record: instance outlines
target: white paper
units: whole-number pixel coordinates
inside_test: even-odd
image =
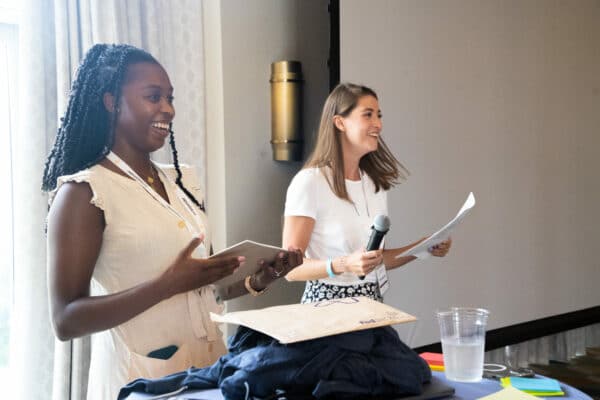
[[[462,220],[476,204],[475,198],[472,191],[468,196],[465,202],[455,217],[443,227],[422,242],[406,251],[395,257],[398,258],[408,256],[415,256],[419,258],[424,258],[424,256],[429,254],[428,248],[438,244],[449,238],[451,232]]]
[[[251,275],[259,270],[258,261],[262,259],[267,263],[272,263],[280,252],[285,251],[281,248],[249,240],[245,240],[236,244],[217,253],[209,258],[220,256],[243,256],[246,258],[245,263],[242,267],[238,268],[234,273],[214,283],[216,297],[224,298],[225,289],[235,283],[244,280],[247,276]]]

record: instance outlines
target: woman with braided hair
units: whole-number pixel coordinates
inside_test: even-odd
[[[92,352],[87,399],[115,399],[121,386],[138,377],[155,378],[194,366],[199,367],[211,364],[226,352],[218,328],[209,320],[208,311],[220,311],[209,285],[230,274],[245,261],[243,257],[224,257],[207,259],[210,235],[198,181],[192,169],[179,165],[172,126],[174,116],[173,89],[166,71],[149,53],[131,46],[98,44],[89,50],[78,70],[72,87],[68,104],[45,168],[42,188],[51,193],[48,220],[48,273],[51,317],[57,338],[65,340],[92,334]],[[281,252],[274,264],[263,264],[258,272],[227,290],[228,299],[251,292],[255,296],[302,261],[300,251]],[[162,166],[151,161],[150,154],[163,146],[168,136],[172,150],[174,166]]]

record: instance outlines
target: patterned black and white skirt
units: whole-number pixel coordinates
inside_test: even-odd
[[[376,282],[368,282],[345,286],[329,284],[315,280],[307,281],[307,283],[300,303],[309,303],[341,298],[364,296],[380,302],[384,302]]]

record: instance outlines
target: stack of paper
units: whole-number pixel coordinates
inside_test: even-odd
[[[437,353],[425,352],[420,354],[420,355],[427,363],[430,366],[431,370],[438,371],[444,371],[444,367],[443,354],[441,353]]]
[[[527,393],[537,396],[547,397],[552,396],[564,396],[565,393],[562,390],[558,381],[554,379],[546,378],[534,378],[512,377],[501,378],[501,383],[503,387],[507,387],[511,386]]]

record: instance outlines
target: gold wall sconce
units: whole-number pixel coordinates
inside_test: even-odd
[[[274,161],[301,161],[303,150],[302,123],[303,79],[300,61],[279,61],[271,64],[271,142]]]

